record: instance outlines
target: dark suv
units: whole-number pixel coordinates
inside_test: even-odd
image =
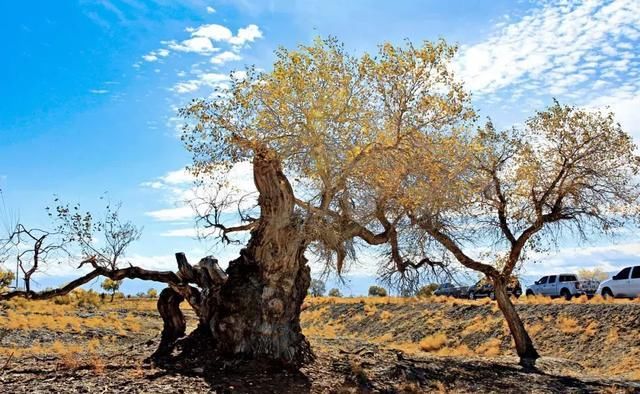
[[[466,294],[467,288],[465,287],[456,286],[451,283],[444,283],[440,285],[436,289],[433,294],[437,296],[446,296],[450,297],[463,298]]]
[[[495,293],[493,284],[486,278],[479,281],[468,289],[468,298],[472,300],[477,298],[488,297],[492,300],[495,300]],[[507,287],[507,293],[509,296],[513,296],[517,298],[522,295],[522,289],[520,283],[516,277],[512,277]]]

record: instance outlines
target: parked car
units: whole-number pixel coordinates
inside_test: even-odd
[[[596,292],[604,297],[627,297],[631,298],[640,297],[640,266],[636,266],[625,268],[608,280],[601,282]]]
[[[563,297],[567,299],[577,296],[593,294],[597,288],[597,281],[580,281],[575,274],[566,273],[543,276],[532,285],[527,288],[526,293],[527,296],[538,295],[553,297]]]
[[[447,296],[459,298],[466,295],[467,287],[457,286],[451,283],[444,283],[439,285],[437,289],[433,293],[434,295],[441,296]]]
[[[493,300],[495,300],[495,294],[494,287],[491,281],[485,278],[479,281],[468,289],[467,297],[472,300],[477,298],[488,297]],[[507,287],[507,292],[509,296],[520,297],[522,294],[522,289],[520,283],[516,277],[512,277]]]

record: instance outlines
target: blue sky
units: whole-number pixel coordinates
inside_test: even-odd
[[[47,223],[43,208],[51,202],[54,194],[92,209],[100,209],[98,197],[108,191],[110,199],[123,202],[123,215],[144,227],[143,238],[129,251],[132,262],[152,268],[173,268],[173,252],[186,251],[194,260],[209,252],[211,245],[193,239],[194,225],[181,201],[190,195],[190,178],[181,170],[190,161],[178,138],[176,109],[191,98],[208,96],[231,72],[251,63],[268,70],[277,46],[291,47],[319,36],[336,35],[353,52],[373,51],[383,40],[399,43],[406,37],[416,42],[442,37],[461,46],[454,68],[468,87],[482,116],[490,116],[502,127],[520,122],[556,97],[563,102],[591,107],[610,106],[626,129],[640,139],[640,3],[636,0],[597,2],[464,1],[180,1],[159,0],[43,1],[0,2],[0,52],[4,61],[0,62],[0,184],[8,208],[25,222],[42,225]],[[578,246],[566,242],[549,259],[551,267],[601,266],[609,271],[634,259],[640,252],[640,241],[632,232],[611,245],[609,240],[595,240],[593,244]],[[368,277],[376,270],[359,266],[353,275]],[[50,270],[50,277],[70,273],[65,265]],[[239,183],[251,183],[247,171],[237,170]],[[213,250],[224,261],[235,250]],[[532,266],[527,273],[536,274],[544,268]]]

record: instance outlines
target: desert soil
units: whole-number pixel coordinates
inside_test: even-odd
[[[468,393],[491,392],[501,393],[614,392],[627,393],[640,392],[640,384],[635,375],[638,367],[640,303],[602,305],[580,304],[523,304],[518,306],[528,326],[544,326],[533,336],[544,357],[538,364],[539,371],[527,372],[519,367],[495,307],[489,303],[415,302],[323,299],[311,301],[303,314],[303,327],[314,347],[316,362],[297,372],[248,362],[224,362],[214,359],[176,359],[159,366],[144,361],[158,345],[161,323],[152,301],[125,301],[88,310],[68,306],[16,308],[13,304],[0,307],[0,392],[5,393],[154,393],[158,392],[195,393],[203,392],[230,393],[410,393],[435,392]],[[40,318],[54,315],[58,322],[70,321],[65,329],[45,323],[31,324]],[[435,347],[424,341],[437,335],[446,338]],[[114,321],[113,326],[98,324],[99,319]],[[196,317],[187,312],[191,322]],[[16,325],[19,316],[25,320]]]

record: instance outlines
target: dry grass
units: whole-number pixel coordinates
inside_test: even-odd
[[[436,334],[428,336],[422,339],[419,344],[420,349],[426,352],[433,352],[438,350],[444,347],[447,343],[447,336],[443,333],[436,333]]]
[[[365,304],[364,309],[364,311],[365,315],[370,317],[371,316],[375,315],[377,311],[377,307],[373,304]]]
[[[496,338],[492,338],[487,341],[479,346],[475,349],[475,353],[479,355],[490,357],[494,357],[499,355],[501,351],[501,340]]]
[[[557,326],[559,330],[566,334],[575,334],[580,332],[581,330],[576,319],[566,316],[559,316],[557,322]]]
[[[611,328],[607,334],[605,341],[605,343],[609,345],[617,342],[619,338],[618,327],[613,327],[615,328]]]
[[[540,323],[537,323],[527,327],[527,330],[530,336],[534,337],[545,329],[545,325],[544,325]]]
[[[444,347],[438,350],[436,353],[439,356],[443,356],[447,357],[454,356],[460,357],[471,356],[475,353],[465,344],[461,344],[454,347]]]
[[[482,316],[476,316],[470,323],[462,332],[462,336],[466,336],[475,333],[479,333],[477,332],[483,333],[491,331],[495,323],[496,322],[492,320]]]
[[[598,329],[598,323],[594,321],[590,321],[585,328],[583,334],[590,337],[595,335],[597,333]]]
[[[105,363],[101,357],[97,355],[93,355],[90,359],[89,363],[90,367],[95,373],[99,374],[103,374],[105,371],[105,367],[106,367]]]
[[[380,319],[385,322],[390,320],[393,315],[391,312],[387,311],[382,311],[380,314]]]

